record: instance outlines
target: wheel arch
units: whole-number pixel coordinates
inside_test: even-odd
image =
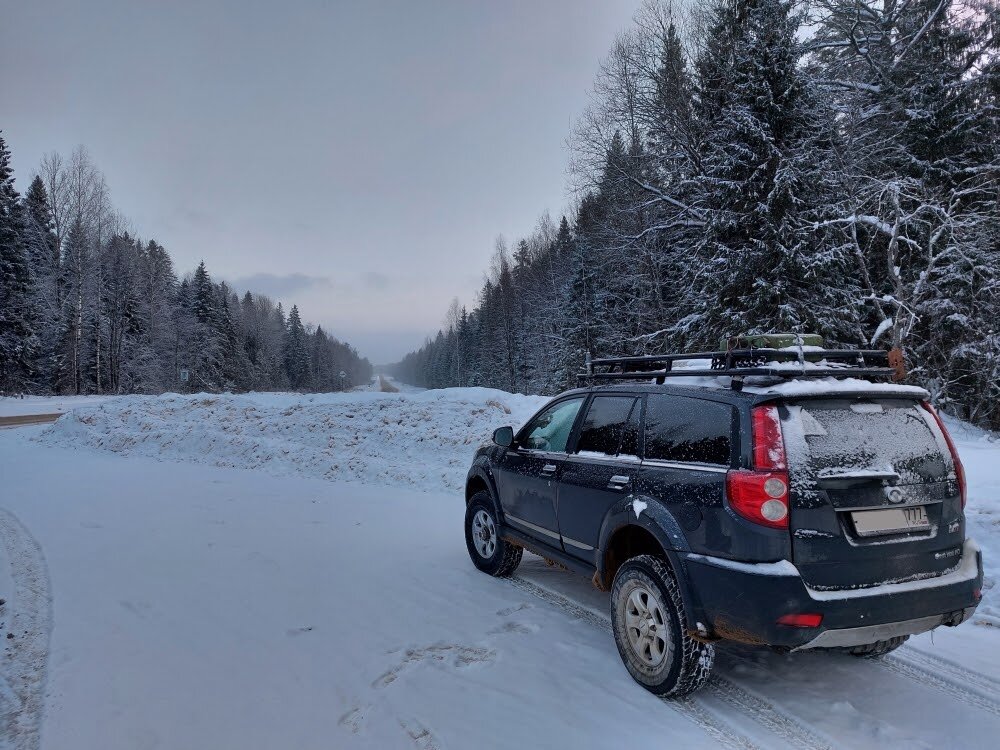
[[[657,501],[651,498],[645,498],[646,508],[636,515],[633,502],[639,498],[629,497],[610,511],[602,526],[599,546],[596,550],[594,584],[602,590],[610,591],[616,572],[628,559],[639,555],[650,554],[665,559],[677,583],[686,609],[692,622],[699,622],[700,614],[683,565],[681,553],[689,550],[686,538],[673,515]]]
[[[493,505],[499,521],[500,517],[500,510],[495,483],[487,467],[479,463],[474,464],[467,477],[465,487],[465,503],[467,507],[474,496],[481,491],[487,491]]]

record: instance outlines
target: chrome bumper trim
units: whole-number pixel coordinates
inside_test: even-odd
[[[904,635],[913,635],[929,631],[943,624],[948,615],[935,615],[909,620],[861,627],[826,630],[807,643],[794,649],[794,651],[817,648],[830,648],[860,646]]]

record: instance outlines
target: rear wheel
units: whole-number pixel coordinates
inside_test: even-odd
[[[678,697],[701,688],[709,678],[714,660],[714,648],[689,636],[683,603],[677,583],[665,560],[649,555],[641,555],[625,562],[615,576],[611,594],[613,628],[616,644],[626,669],[638,683],[656,695]]]
[[[487,491],[482,491],[473,496],[468,506],[465,519],[465,533],[468,551],[474,565],[480,570],[493,576],[504,577],[511,575],[518,566],[522,558],[524,548],[511,544],[498,535],[498,525],[493,504]]]
[[[856,646],[846,649],[849,654],[860,657],[867,658],[879,658],[902,646],[910,636],[905,635],[879,641],[874,643]]]

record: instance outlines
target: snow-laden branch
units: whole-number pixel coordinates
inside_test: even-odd
[[[892,328],[894,324],[894,320],[892,317],[888,317],[881,321],[881,322],[872,336],[869,343],[874,346],[878,340],[884,333]]]
[[[816,84],[845,89],[854,90],[877,94],[882,92],[881,86],[873,84],[869,84],[861,82],[841,79],[816,79]]]

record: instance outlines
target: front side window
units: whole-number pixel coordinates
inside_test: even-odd
[[[580,435],[577,446],[577,453],[593,453],[616,457],[622,449],[623,441],[627,433],[631,439],[633,431],[629,430],[630,418],[637,401],[636,397],[606,396],[597,396],[592,401],[580,430]],[[630,440],[629,452],[635,453],[634,440]]]
[[[525,436],[522,441],[522,446],[528,449],[553,452],[565,452],[567,443],[578,412],[583,402],[583,397],[562,401],[548,408],[536,417],[525,429]]]
[[[713,464],[727,466],[731,461],[731,440],[734,408],[726,404],[683,397],[662,395],[651,395],[647,401],[645,428],[645,458],[676,462]]]

